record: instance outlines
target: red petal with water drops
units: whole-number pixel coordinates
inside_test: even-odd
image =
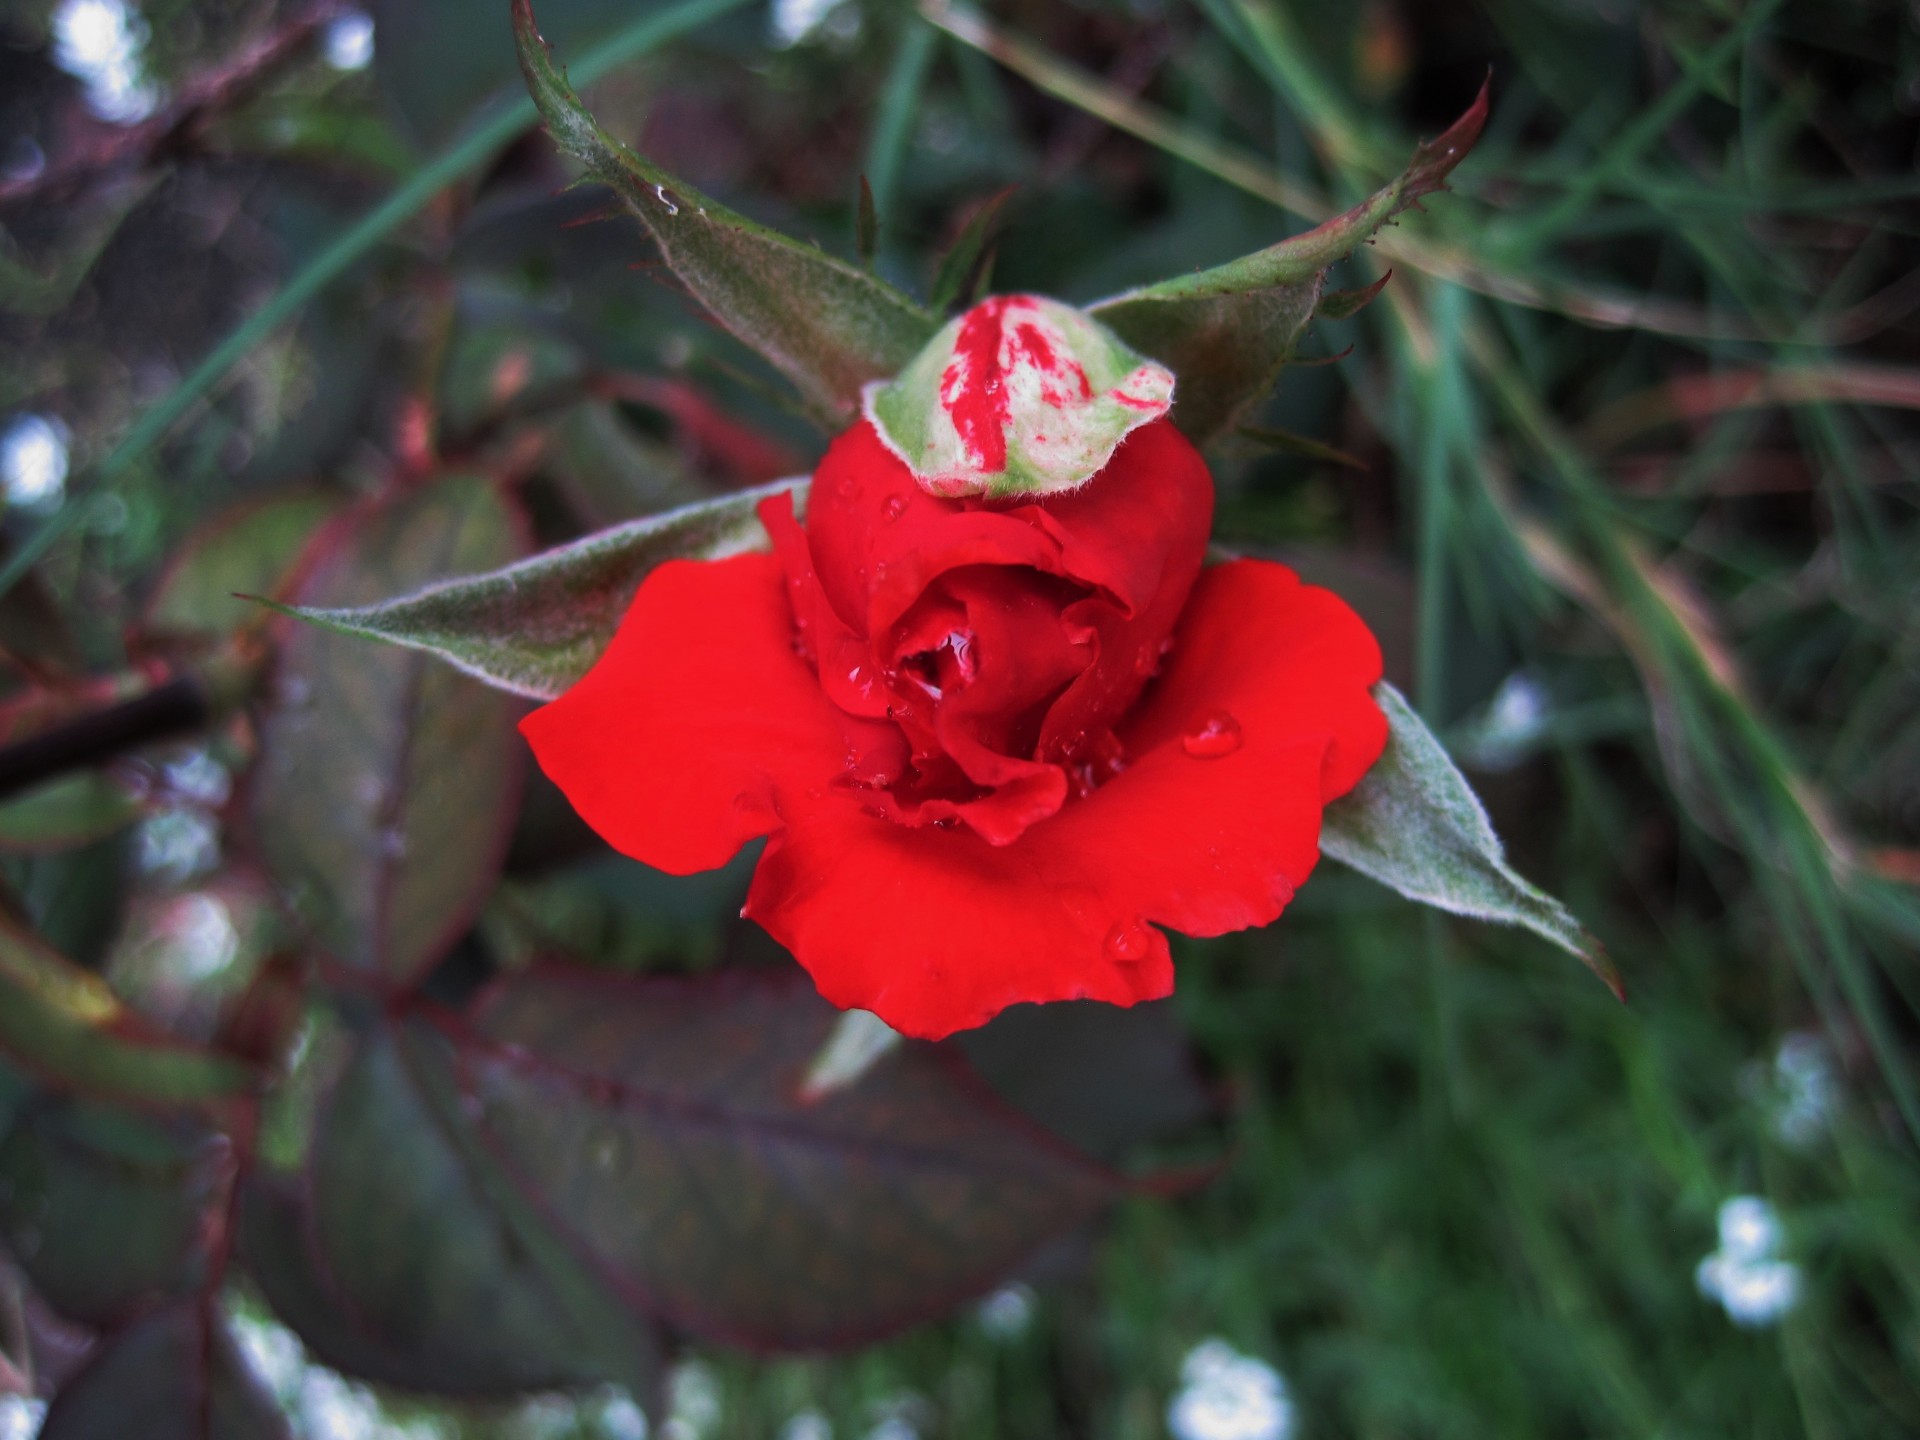
[[[849,753],[847,721],[829,702],[811,668],[794,652],[792,619],[779,563],[770,554],[748,554],[716,562],[670,561],[645,580],[607,651],[588,674],[558,700],[530,714],[521,725],[541,766],[588,823],[615,848],[657,868],[685,875],[723,865],[747,841],[777,828],[783,815],[844,774]]]
[[[1315,865],[1322,805],[1353,787],[1385,746],[1386,722],[1367,692],[1380,675],[1379,648],[1359,618],[1332,593],[1303,585],[1283,566],[1245,560],[1213,568],[1195,585],[1164,674],[1120,732],[1132,761],[1121,775],[1000,847],[967,829],[903,828],[835,798],[797,818],[771,842],[755,878],[746,911],[798,957],[830,1001],[872,1010],[906,1034],[934,1038],[982,1023],[1010,1004],[1085,997],[1127,1004],[1169,993],[1173,974],[1162,925],[1193,935],[1213,935],[1274,920]],[[1215,738],[1234,724],[1240,741],[1229,749]],[[1202,754],[1190,753],[1189,735],[1200,735]]]

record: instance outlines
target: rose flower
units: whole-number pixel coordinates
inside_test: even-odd
[[[610,646],[586,678],[523,723],[541,765],[602,837],[631,857],[679,875],[723,865],[748,840],[767,837],[744,910],[796,957],[831,1003],[870,1010],[905,1034],[934,1039],[984,1022],[1010,1004],[1080,998],[1127,1004],[1168,995],[1174,980],[1165,927],[1203,937],[1272,922],[1315,866],[1323,805],[1352,789],[1383,749],[1388,726],[1368,691],[1382,674],[1378,644],[1345,602],[1265,560],[1204,565],[1214,498],[1206,464],[1166,416],[1174,379],[1075,310],[1033,297],[998,297],[951,323],[895,383],[868,387],[866,418],[835,439],[814,475],[803,523],[784,493],[759,508],[773,551],[662,565],[645,579]]]

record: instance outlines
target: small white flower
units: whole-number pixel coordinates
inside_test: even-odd
[[[1820,1036],[1804,1031],[1790,1033],[1782,1039],[1774,1064],[1774,1078],[1781,1104],[1773,1118],[1773,1127],[1780,1140],[1797,1148],[1810,1147],[1828,1127],[1839,1102],[1839,1085],[1830,1051]]]
[[[1774,1323],[1797,1304],[1802,1290],[1799,1266],[1777,1256],[1783,1233],[1772,1204],[1757,1196],[1734,1196],[1721,1205],[1718,1217],[1720,1248],[1702,1259],[1695,1271],[1696,1286],[1702,1295],[1721,1304],[1735,1323],[1747,1328]]]
[[[1757,1196],[1735,1196],[1724,1202],[1718,1213],[1718,1231],[1721,1251],[1733,1260],[1756,1260],[1771,1256],[1780,1244],[1781,1232],[1776,1213],[1769,1202]]]
[[[1288,1440],[1294,1429],[1294,1406],[1283,1377],[1265,1361],[1240,1353],[1223,1340],[1214,1337],[1199,1344],[1186,1357],[1181,1370],[1182,1387],[1169,1405],[1167,1423],[1174,1440]]]

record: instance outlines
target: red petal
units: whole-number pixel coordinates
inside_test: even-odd
[[[1121,966],[1106,958],[1106,937],[1115,924],[1116,906],[1096,868],[1046,839],[1076,806],[1033,828],[1013,845],[994,846],[968,828],[907,827],[865,814],[851,803],[830,803],[802,817],[769,844],[754,878],[745,913],[761,924],[807,968],[823,995],[837,1006],[870,1009],[904,1034],[933,1039],[983,1023],[1011,1003],[1091,997],[1125,1005],[1170,993],[1173,973],[1165,935],[1145,930],[1139,960]]]
[[[1058,545],[1052,538],[1010,513],[974,508],[921,491],[907,466],[886,449],[870,422],[861,421],[836,439],[816,470],[807,505],[807,538],[818,577],[833,606],[853,632],[866,636],[884,633],[939,575],[960,565],[1024,565],[1058,573]]]
[[[933,1038],[982,1023],[1011,1003],[1087,997],[1127,1004],[1169,993],[1173,975],[1165,937],[1147,921],[1203,936],[1270,922],[1317,861],[1321,804],[1351,788],[1384,747],[1387,724],[1367,692],[1380,675],[1379,649],[1360,619],[1330,592],[1304,586],[1283,566],[1247,560],[1210,569],[1195,586],[1164,676],[1122,733],[1135,760],[1126,773],[1000,847],[965,829],[909,829],[875,818],[836,798],[800,817],[768,846],[746,909],[798,958],[833,1003],[870,1009],[904,1033]],[[1243,743],[1230,754],[1206,759],[1188,754],[1183,737],[1223,711],[1239,723]]]
[[[1111,593],[1132,615],[1139,615],[1172,590],[1183,599],[1202,561],[1211,527],[1214,494],[1211,477],[1199,452],[1169,421],[1159,420],[1130,433],[1094,481],[1079,489],[1007,513],[1028,519],[1060,543],[1060,573]]]
[[[530,714],[521,725],[541,766],[593,828],[618,850],[658,868],[682,875],[723,865],[745,842],[779,827],[782,815],[843,775],[850,753],[841,718],[792,646],[792,625],[781,569],[770,554],[747,554],[716,562],[671,561],[647,576],[609,648],[592,670],[560,699]]]

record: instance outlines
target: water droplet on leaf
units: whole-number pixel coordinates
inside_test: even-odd
[[[1187,754],[1202,759],[1222,758],[1237,751],[1243,744],[1242,728],[1237,719],[1229,713],[1223,710],[1213,712],[1203,718],[1183,735],[1182,744]]]
[[[679,208],[663,185],[654,185],[656,195],[660,202],[666,209],[670,215],[677,216],[679,212]]]

